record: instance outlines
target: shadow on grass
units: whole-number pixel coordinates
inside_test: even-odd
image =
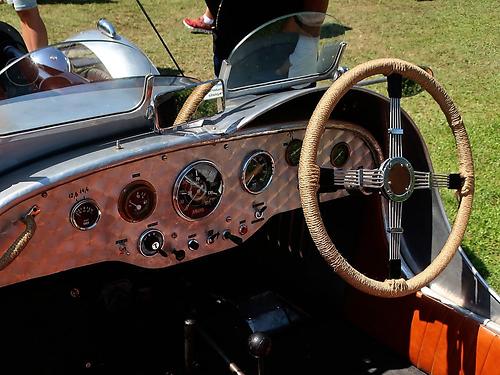
[[[179,71],[179,70],[171,68],[163,67],[157,67],[158,71],[159,71],[160,75],[165,76],[179,76],[181,75]]]
[[[348,31],[352,30],[352,28],[346,25],[343,25],[335,23],[329,23],[322,26],[320,38],[322,39],[326,38],[330,38],[338,36],[343,35]]]
[[[115,0],[38,0],[38,4],[76,4],[81,5],[97,3],[96,4],[112,3],[116,3],[119,1]]]
[[[487,267],[482,261],[482,260],[475,255],[467,246],[462,246],[462,248],[465,252],[467,256],[474,266],[484,279],[487,279],[490,275],[490,273]]]

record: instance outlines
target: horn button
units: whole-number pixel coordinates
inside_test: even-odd
[[[401,157],[397,157],[395,158],[388,159],[381,165],[380,169],[383,174],[383,190],[388,199],[399,202],[407,200],[411,195],[414,189],[415,181],[414,171],[409,161]]]

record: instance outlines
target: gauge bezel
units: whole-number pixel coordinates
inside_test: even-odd
[[[118,211],[121,217],[126,221],[131,223],[135,223],[140,222],[146,219],[151,216],[154,212],[156,208],[157,204],[157,194],[156,190],[150,182],[143,180],[137,180],[129,183],[122,188],[118,201]],[[125,204],[126,198],[130,198],[130,194],[135,188],[140,186],[144,186],[148,188],[153,194],[153,202],[151,211],[145,216],[137,220],[132,218],[126,213]]]
[[[97,225],[100,220],[102,214],[100,209],[96,201],[92,199],[88,198],[85,198],[75,203],[70,211],[69,218],[71,224],[77,229],[83,231],[87,231],[92,229]],[[82,205],[88,203],[93,204],[96,209],[97,209],[97,213],[98,213],[96,221],[89,227],[82,227],[77,224],[74,215],[77,209],[81,207]]]
[[[336,168],[341,168],[346,165],[348,161],[352,154],[351,149],[348,143],[342,141],[335,144],[332,148],[330,152],[330,163]],[[347,157],[344,163],[338,165],[334,163],[333,154],[334,150],[339,147],[344,147],[347,151]]]
[[[192,222],[202,220],[208,217],[213,214],[219,206],[223,196],[225,187],[224,182],[223,176],[218,167],[215,163],[209,160],[199,160],[189,164],[182,170],[178,176],[174,185],[172,197],[173,199],[173,205],[175,210],[179,216],[188,221]],[[184,214],[181,209],[179,205],[178,195],[181,182],[184,178],[195,166],[200,164],[207,164],[214,168],[218,172],[221,177],[221,193],[219,197],[218,201],[215,207],[206,215],[202,217],[198,218],[192,218]]]
[[[268,151],[258,150],[253,152],[246,157],[244,162],[242,168],[240,176],[240,181],[244,189],[248,192],[254,195],[260,194],[267,189],[270,185],[274,176],[275,172],[275,162],[273,157]],[[262,154],[269,157],[271,161],[271,175],[269,180],[263,188],[258,191],[253,191],[248,188],[245,181],[245,177],[246,171],[251,160],[255,157]]]

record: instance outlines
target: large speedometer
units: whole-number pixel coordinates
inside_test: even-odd
[[[217,208],[223,193],[223,183],[222,176],[215,164],[209,161],[197,161],[187,166],[179,175],[174,186],[173,199],[174,207],[179,215],[188,220],[195,220],[200,219],[209,215]]]

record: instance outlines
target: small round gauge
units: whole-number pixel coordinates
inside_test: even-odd
[[[302,140],[296,139],[292,139],[288,144],[285,151],[285,158],[287,163],[291,166],[297,166],[299,163],[300,156],[302,144]]]
[[[138,222],[144,220],[152,214],[156,206],[156,192],[152,185],[145,181],[135,181],[122,188],[118,202],[118,210],[123,219],[129,222]]]
[[[346,142],[341,142],[336,144],[335,144],[330,154],[330,158],[331,164],[335,167],[340,168],[344,166],[348,160],[350,156],[350,149]]]
[[[265,190],[271,182],[274,172],[274,161],[272,157],[268,152],[262,151],[255,151],[247,158],[243,165],[241,179],[243,187],[249,192],[253,194],[257,194]]]
[[[101,216],[101,212],[97,204],[94,200],[88,199],[83,199],[75,204],[72,208],[70,212],[70,221],[73,226],[78,229],[84,231],[94,228],[97,224]]]
[[[215,164],[209,161],[197,161],[187,166],[179,175],[174,186],[173,199],[174,207],[179,215],[190,221],[200,219],[209,215],[217,208],[223,193],[223,183],[222,176]]]

